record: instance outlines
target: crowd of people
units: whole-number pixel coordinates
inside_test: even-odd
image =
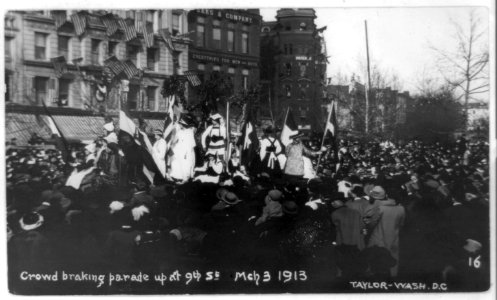
[[[58,150],[28,149],[9,149],[6,154],[7,170],[7,209],[9,272],[24,270],[48,270],[63,266],[67,270],[85,269],[123,271],[141,270],[160,271],[183,265],[237,267],[307,270],[320,280],[338,282],[361,278],[382,279],[436,280],[449,283],[455,289],[484,290],[489,285],[489,190],[488,143],[470,142],[463,137],[453,144],[428,144],[417,141],[393,143],[389,141],[357,142],[339,139],[333,147],[319,147],[319,141],[305,140],[302,133],[293,134],[291,143],[283,145],[272,128],[265,128],[258,151],[251,161],[243,160],[235,147],[228,147],[222,116],[213,113],[205,130],[198,134],[190,117],[181,118],[171,144],[165,143],[163,131],[154,131],[153,150],[154,161],[163,160],[164,164],[155,176],[163,174],[164,181],[137,175],[137,167],[125,172],[121,170],[126,157],[111,123],[106,124],[104,137],[78,151],[74,150],[66,162]]]

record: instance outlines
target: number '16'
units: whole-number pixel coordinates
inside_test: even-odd
[[[480,260],[481,256],[480,255],[478,256],[474,259],[471,257],[468,258],[468,264],[470,267],[479,268],[480,268],[481,264]]]

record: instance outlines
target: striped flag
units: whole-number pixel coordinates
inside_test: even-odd
[[[155,174],[161,174],[163,180],[165,175],[161,173],[159,168],[157,167],[157,163],[153,155],[153,147],[147,135],[137,127],[132,119],[129,115],[129,112],[125,103],[121,103],[121,108],[119,112],[119,136],[121,140],[124,140],[124,136],[127,136],[131,143],[122,148],[127,160],[130,164],[141,165],[143,174],[151,183],[154,183]]]
[[[51,15],[54,21],[56,30],[58,30],[61,26],[65,24],[67,20],[67,16],[66,11],[62,10],[53,10],[55,11],[51,11]]]
[[[298,133],[298,127],[295,122],[293,116],[293,114],[290,108],[288,108],[287,114],[282,132],[281,133],[281,138],[280,138],[283,145],[287,146],[292,141],[290,138],[291,135]]]
[[[147,22],[141,21],[142,32],[147,48],[153,47],[154,43],[153,25],[152,24]]]
[[[67,64],[66,60],[64,56],[59,56],[57,57],[51,58],[51,61],[53,65],[56,77],[59,78],[64,74],[67,73]]]
[[[174,127],[174,111],[175,97],[176,96],[172,95],[166,98],[167,104],[167,109],[164,126],[163,132],[163,136],[166,141],[167,142],[171,140],[172,134]]]
[[[133,20],[132,20],[128,18],[126,19],[119,19],[118,21],[120,26],[124,33],[124,39],[125,41],[129,41],[137,37],[137,35]]]
[[[118,22],[117,21],[113,14],[107,14],[103,16],[102,15],[101,19],[103,23],[106,28],[106,32],[107,36],[111,36],[115,33],[116,33],[119,28]]]
[[[172,54],[175,50],[175,48],[172,42],[171,34],[168,28],[163,28],[158,31],[165,42],[167,47]]]
[[[85,14],[81,13],[73,13],[75,14],[71,15],[71,19],[73,23],[75,30],[76,34],[79,36],[85,33],[87,23],[86,16]]]
[[[115,76],[119,75],[124,69],[124,64],[119,60],[118,60],[116,56],[111,56],[104,61],[104,66],[110,69]]]
[[[188,81],[191,85],[191,86],[196,87],[202,84],[202,83],[197,74],[195,71],[185,71],[184,74],[185,74]]]
[[[141,70],[137,68],[135,64],[130,60],[127,60],[127,61],[123,63],[123,70],[127,78],[130,79],[136,75],[139,74]]]

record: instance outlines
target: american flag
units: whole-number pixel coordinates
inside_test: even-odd
[[[113,14],[107,14],[103,16],[102,15],[101,19],[104,24],[106,28],[106,32],[107,36],[112,36],[119,28],[118,22],[117,21]]]
[[[184,73],[190,84],[194,87],[196,87],[202,84],[202,83],[197,74],[195,71],[185,71]]]
[[[51,57],[51,61],[53,65],[55,72],[56,77],[59,78],[64,74],[67,73],[67,64],[66,60],[64,56],[60,56],[52,58]]]
[[[154,43],[153,25],[150,23],[142,21],[141,23],[142,31],[142,32],[147,48],[153,47]]]
[[[117,56],[111,56],[104,61],[104,66],[107,67],[116,75],[120,74],[124,69],[124,64],[115,57]]]
[[[73,23],[75,30],[75,31],[77,35],[81,35],[85,33],[86,25],[87,24],[86,15],[81,13],[76,13],[70,16]]]
[[[126,19],[120,19],[118,20],[119,24],[124,32],[124,37],[125,41],[129,41],[137,37],[137,35],[133,20],[132,20],[128,18]]]
[[[134,63],[130,60],[127,60],[127,61],[123,63],[124,73],[125,73],[127,78],[130,79],[136,75],[140,73],[140,69],[138,69]]]
[[[168,28],[163,28],[158,31],[165,42],[167,47],[172,54],[175,50],[174,46],[172,42],[171,35]]]
[[[163,136],[167,143],[171,140],[171,139],[174,127],[174,112],[173,108],[175,101],[175,97],[176,96],[172,95],[166,98],[167,104],[167,109],[165,121],[164,125]]]
[[[63,25],[66,23],[67,19],[66,11],[62,10],[55,10],[51,12],[51,15],[54,21],[56,29],[57,30]]]

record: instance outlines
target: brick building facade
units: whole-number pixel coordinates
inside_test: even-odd
[[[323,37],[314,22],[317,17],[313,9],[279,9],[277,13],[275,22],[265,22],[262,27],[261,34],[261,64],[263,68],[261,72],[261,80],[268,82],[270,95],[272,102],[272,109],[275,114],[276,122],[283,118],[288,107],[290,107],[296,120],[302,128],[320,131],[324,129],[322,105],[324,98],[324,91],[326,75],[326,54]]]

